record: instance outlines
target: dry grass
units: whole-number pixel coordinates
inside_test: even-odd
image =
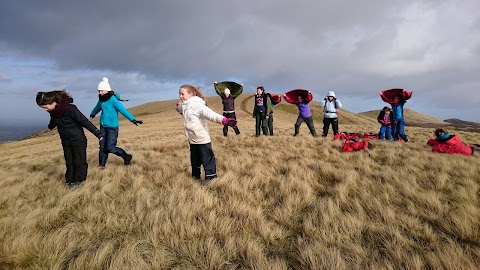
[[[479,193],[480,157],[434,154],[425,144],[433,129],[406,127],[413,141],[406,144],[374,141],[375,148],[368,152],[340,153],[341,142],[323,138],[312,138],[303,124],[298,137],[291,137],[296,115],[288,112],[288,107],[275,110],[275,136],[255,138],[250,99],[239,99],[236,106],[248,108],[248,112],[238,111],[241,136],[221,137],[221,126],[211,123],[210,127],[220,178],[206,186],[192,181],[190,177],[189,152],[180,116],[173,109],[174,102],[151,103],[140,118],[146,122],[139,128],[125,121],[121,122],[119,145],[134,155],[133,165],[125,168],[119,158],[111,157],[105,171],[97,170],[97,141],[89,135],[88,159],[90,166],[88,180],[75,190],[67,190],[63,184],[64,162],[57,132],[48,132],[27,140],[0,145],[0,268],[9,269],[311,269],[477,269],[480,264],[480,228]],[[359,125],[346,124],[340,120],[341,131],[377,131],[379,127],[373,119]],[[459,131],[463,141],[480,143],[480,134]],[[214,97],[210,102],[216,111],[221,111],[219,99]],[[142,114],[141,106],[132,110],[138,115]],[[317,132],[321,129],[321,122],[315,121]]]

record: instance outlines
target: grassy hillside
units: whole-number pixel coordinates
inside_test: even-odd
[[[340,153],[341,142],[326,138],[314,138],[309,135],[306,125],[302,125],[299,137],[291,137],[297,112],[289,106],[278,106],[274,113],[275,136],[256,138],[251,111],[252,100],[245,95],[236,100],[241,135],[222,137],[221,125],[209,123],[213,147],[217,160],[218,179],[206,185],[193,181],[190,176],[189,150],[180,116],[174,109],[175,101],[156,102],[130,109],[134,114],[146,123],[138,127],[122,119],[118,145],[134,155],[133,164],[126,168],[119,157],[111,156],[105,170],[97,169],[97,140],[89,133],[88,160],[90,167],[87,181],[74,190],[66,189],[63,182],[64,163],[61,145],[56,131],[48,131],[26,140],[0,145],[0,269],[306,269],[477,269],[480,264],[480,157],[434,154],[425,143],[432,133],[432,128],[406,127],[412,142],[402,143],[373,141],[374,148],[368,152]],[[341,130],[375,131],[379,128],[375,120],[342,111]],[[480,134],[457,131],[466,143],[480,143]],[[221,101],[218,97],[208,99],[213,109],[221,113]],[[318,132],[323,125],[317,117],[315,123]],[[350,124],[347,119],[353,122],[363,121],[361,125]]]
[[[419,124],[426,123],[437,124],[447,126],[450,124],[446,122],[430,116],[422,114],[406,108],[404,108],[404,116],[408,123],[406,124]],[[368,117],[376,120],[378,116],[380,109],[378,110],[374,110],[365,112],[357,113],[360,115],[366,116]]]

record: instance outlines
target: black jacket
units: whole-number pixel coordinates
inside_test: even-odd
[[[85,128],[97,137],[100,138],[101,136],[101,132],[82,114],[74,104],[69,104],[68,108],[62,116],[58,117],[51,117],[48,127],[50,129],[57,127],[61,139],[62,145],[66,146],[83,145],[87,145],[87,139],[84,133],[83,128]]]
[[[380,122],[384,120],[385,112],[382,110],[381,110],[377,118],[377,121],[382,124],[383,124],[385,123]],[[390,123],[394,122],[393,121],[393,114],[391,110],[390,112]]]

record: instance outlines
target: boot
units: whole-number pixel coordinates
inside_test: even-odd
[[[132,161],[133,156],[129,154],[125,154],[124,161],[124,165],[130,165],[131,163],[131,159]]]
[[[294,128],[295,128],[295,132],[293,136],[297,136],[299,133],[299,126],[295,125]]]

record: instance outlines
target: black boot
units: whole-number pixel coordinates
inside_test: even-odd
[[[123,159],[124,159],[124,165],[130,165],[131,163],[132,157],[133,159],[132,155],[126,153]]]
[[[293,136],[297,136],[299,133],[299,126],[295,125],[294,128],[295,128],[295,132]]]

